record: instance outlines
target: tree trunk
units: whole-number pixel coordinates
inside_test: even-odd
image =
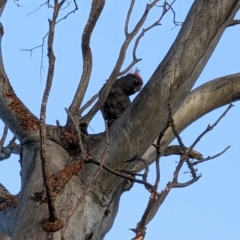
[[[3,121],[20,141],[22,146],[21,153],[21,192],[16,196],[12,196],[10,204],[0,212],[0,230],[15,240],[24,239],[88,239],[101,240],[112,227],[118,208],[121,195],[124,191],[125,181],[117,176],[108,172],[104,169],[98,172],[99,168],[86,160],[83,160],[78,148],[76,138],[68,139],[66,134],[72,134],[68,128],[48,126],[47,153],[47,158],[57,213],[64,226],[59,231],[51,232],[43,230],[42,221],[49,218],[48,207],[42,175],[42,169],[40,149],[39,121],[16,96],[5,74],[3,66],[0,67],[0,116]],[[119,168],[130,170],[134,167],[135,163],[126,163],[124,160],[137,154],[142,156],[160,132],[165,126],[168,116],[167,102],[171,83],[173,90],[172,94],[173,114],[177,111],[189,92],[211,55],[226,27],[238,9],[240,0],[224,0],[214,1],[196,0],[193,5],[177,38],[166,56],[142,91],[137,97],[133,103],[117,121],[109,129],[109,145],[104,134],[89,136],[84,136],[84,146],[89,156],[100,163],[103,159],[106,165],[114,169]],[[92,181],[97,174],[99,174],[94,183]],[[3,196],[9,197],[9,193]]]

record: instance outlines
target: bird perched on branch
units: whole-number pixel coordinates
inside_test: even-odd
[[[112,122],[121,116],[122,114],[131,103],[129,96],[132,95],[137,92],[142,88],[143,82],[138,69],[133,73],[129,73],[126,75],[116,80],[111,89],[108,95],[106,100],[101,108],[101,110],[104,120],[108,120],[108,126],[112,124]]]

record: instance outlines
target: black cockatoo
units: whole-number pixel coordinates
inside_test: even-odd
[[[113,121],[120,117],[125,110],[131,103],[129,96],[132,95],[137,92],[142,88],[143,82],[138,70],[137,70],[133,73],[129,73],[126,75],[116,80],[111,89],[106,100],[101,108],[101,110],[104,120],[108,120],[108,125],[111,125]]]

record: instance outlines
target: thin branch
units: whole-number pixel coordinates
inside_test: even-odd
[[[221,115],[213,125],[208,125],[206,129],[204,129],[206,130],[201,133],[203,134],[200,134],[190,147],[189,150],[192,150],[201,139],[205,134],[212,130],[213,130],[213,128],[217,126],[217,125],[220,121],[227,113],[234,105],[231,103],[230,103],[227,108]]]
[[[134,65],[142,60],[141,58],[139,59],[136,58],[134,59],[133,60],[129,65],[128,67],[123,70],[124,71],[119,72],[119,76],[123,75],[127,73],[132,69]]]
[[[43,51],[44,51],[43,49],[45,41],[45,39],[48,35],[49,33],[50,32],[46,33],[42,40],[42,44],[39,45],[30,49],[21,49],[23,48],[19,49],[22,51],[26,51],[30,52],[30,53],[32,57],[32,53],[35,49],[40,48],[41,48],[41,57],[40,64],[41,62],[40,67],[40,75],[42,80],[42,70],[44,70],[43,65]]]
[[[201,178],[201,174],[200,176],[195,177],[188,181],[184,183],[180,183],[176,182],[171,183],[171,188],[180,188],[187,187],[199,180]]]
[[[143,163],[145,167],[144,168],[144,173],[142,174],[134,174],[135,176],[139,175],[137,176],[142,176],[143,182],[147,183],[147,179],[149,171],[149,166],[146,160],[142,158],[139,158],[138,155],[133,156],[135,157],[125,160],[125,162],[138,161],[143,162]],[[149,188],[146,184],[145,187],[148,191],[153,191],[153,187]],[[123,170],[120,171],[125,171],[127,174],[127,171]]]
[[[174,183],[178,182],[178,176],[181,169],[184,163],[185,159],[182,157],[181,157],[174,172],[173,177],[173,181],[171,182],[176,182]]]
[[[78,117],[78,111],[84,97],[85,93],[87,89],[91,74],[92,68],[92,56],[90,44],[90,39],[93,31],[98,19],[100,16],[105,4],[105,0],[93,0],[92,3],[91,9],[87,23],[83,31],[82,40],[82,51],[83,65],[83,69],[79,84],[75,94],[72,102],[69,108],[69,110],[73,117]]]
[[[6,125],[5,124],[4,129],[2,136],[0,140],[0,147],[1,149],[4,144],[8,133],[8,126]]]
[[[81,107],[78,113],[79,118],[85,110],[90,106],[91,106],[91,105],[98,97],[99,96],[98,93],[93,96],[92,97],[90,100]]]
[[[43,38],[42,40],[42,44],[39,45],[35,47],[28,49],[26,49],[20,48],[21,51],[25,51],[30,52],[31,57],[33,52],[33,51],[38,48],[41,48],[41,53],[40,70],[40,75],[42,80],[42,71],[44,70],[43,65],[43,51],[44,51],[43,49],[45,41],[45,38],[48,36],[49,32],[47,32]],[[78,10],[78,6],[76,2],[76,0],[74,0],[75,7],[74,10],[73,10],[66,14],[67,15],[63,17],[57,21],[56,22],[55,24],[57,24],[61,21],[67,18],[70,14],[74,13]],[[27,15],[27,16],[35,12],[41,8],[42,6],[46,4],[50,9],[49,1],[47,1],[41,5],[40,6],[40,7],[35,10]],[[65,0],[63,2],[64,4]]]
[[[46,2],[42,4],[36,9],[26,15],[26,17],[27,17],[32,14],[36,12],[42,7],[45,5],[49,5],[48,4],[47,0]]]
[[[164,2],[163,9],[162,13],[158,20],[156,21],[152,24],[146,28],[143,29],[141,33],[137,38],[134,45],[133,52],[133,58],[134,60],[137,59],[136,54],[137,48],[141,39],[144,35],[147,32],[153,28],[161,25],[161,23],[160,23],[162,19],[169,10],[170,8],[171,10],[170,6],[172,6],[174,4],[175,0],[167,7],[169,8],[165,7],[167,6],[166,2]]]
[[[132,12],[135,2],[135,0],[131,0],[131,3],[129,8],[128,11],[125,23],[124,31],[125,35],[126,38],[128,34],[128,31],[129,23]]]
[[[121,174],[121,173],[110,168],[105,165],[103,165],[102,168],[115,175],[128,180],[134,182],[141,184],[144,184],[142,185],[149,187],[147,188],[153,189],[153,185],[152,185],[149,183],[139,179],[133,178],[127,175],[123,174]],[[99,162],[93,159],[90,159],[84,162],[87,163],[85,164],[92,163],[99,166],[100,164]]]
[[[240,23],[240,19],[234,19],[236,20],[232,20],[231,23],[226,27],[231,27],[237,25],[239,25]]]
[[[185,162],[186,161],[187,164],[189,169],[190,169],[191,174],[193,178],[193,179],[197,178],[197,173],[196,175],[197,169],[194,168],[189,159],[187,155]]]
[[[173,14],[173,22],[175,25],[176,26],[182,25],[182,22],[180,22],[176,21],[176,14],[173,8],[172,9],[172,5],[175,1],[175,0],[170,4],[166,1],[165,0],[166,5],[170,8]]]
[[[227,146],[224,150],[217,154],[211,157],[211,156],[208,157],[204,159],[197,161],[191,163],[192,166],[194,166],[201,163],[214,159],[225,153],[231,146],[229,146],[231,145]]]
[[[42,228],[48,232],[50,227],[53,232],[60,229],[63,226],[57,216],[57,212],[55,206],[54,199],[52,193],[49,172],[47,163],[46,148],[46,110],[48,99],[50,92],[54,74],[55,66],[55,58],[53,50],[53,45],[55,30],[56,21],[58,16],[59,11],[64,1],[59,2],[55,0],[54,9],[53,13],[52,20],[49,20],[49,24],[48,47],[48,54],[49,62],[47,78],[46,85],[44,92],[41,106],[40,121],[40,132],[41,152],[42,172],[44,184],[46,189],[46,193],[48,200],[49,218],[42,221]],[[51,223],[55,223],[56,228],[54,229],[51,228]]]
[[[75,13],[78,9],[78,4],[77,6],[76,0],[73,0],[75,7],[72,11],[68,12],[65,16],[58,20],[56,23],[57,24],[61,21],[67,19],[67,17],[71,14]]]
[[[171,121],[171,125],[170,125],[173,132],[175,136],[176,137],[179,144],[184,152],[185,152],[186,147],[185,146],[182,140],[177,131],[176,126],[172,117]]]

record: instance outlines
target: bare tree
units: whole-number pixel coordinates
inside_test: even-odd
[[[226,28],[240,23],[234,17],[239,8],[240,0],[212,1],[195,0],[179,33],[164,59],[158,66],[145,86],[125,112],[109,128],[107,122],[105,133],[87,134],[87,127],[106,99],[116,79],[127,72],[140,60],[137,56],[136,50],[143,35],[159,24],[166,13],[170,11],[175,15],[172,2],[155,0],[148,3],[141,17],[130,32],[129,23],[134,7],[135,1],[131,0],[124,27],[125,38],[120,49],[115,65],[102,91],[83,106],[83,100],[91,79],[92,65],[92,55],[90,41],[92,34],[105,5],[105,0],[93,0],[88,20],[82,34],[82,50],[83,66],[80,80],[71,104],[66,111],[67,124],[61,127],[58,121],[56,126],[46,125],[46,110],[55,70],[54,38],[56,24],[78,9],[77,1],[54,0],[43,3],[52,10],[52,16],[49,20],[49,29],[40,48],[47,45],[48,57],[48,67],[46,85],[42,100],[40,116],[35,117],[14,92],[5,70],[1,55],[0,76],[0,117],[5,126],[0,143],[1,149],[0,160],[9,158],[11,153],[20,154],[21,174],[21,191],[16,195],[12,195],[1,183],[0,188],[0,229],[6,239],[37,239],[103,239],[112,226],[117,213],[119,202],[122,195],[134,182],[144,185],[150,196],[149,202],[141,218],[133,230],[136,239],[144,239],[146,226],[152,220],[171,189],[186,187],[199,180],[195,165],[206,162],[225,152],[227,148],[217,155],[204,159],[201,154],[193,149],[204,134],[213,129],[232,106],[231,102],[240,98],[240,73],[222,77],[208,82],[193,91],[190,90],[205,66]],[[178,134],[206,113],[226,104],[230,105],[214,124],[209,126],[193,143],[189,148],[185,145]],[[168,156],[174,154],[181,155],[175,169],[173,176],[161,193],[158,188],[160,180],[160,171],[159,162],[162,155]],[[155,6],[163,9],[160,18],[143,29],[144,22]],[[182,183],[178,181],[178,175],[184,164],[188,167],[192,177],[186,182]],[[134,41],[132,62],[124,69],[123,65],[129,45]],[[156,179],[154,185],[148,182],[149,164],[156,164]],[[71,4],[75,7],[62,18],[59,18],[59,12]],[[8,128],[14,136],[9,143],[5,144]],[[7,0],[0,0],[0,9],[2,13]],[[173,138],[177,138],[179,145],[169,146]],[[83,112],[97,99],[92,108],[82,117]],[[1,25],[0,36],[3,37],[3,26]],[[174,16],[174,24],[179,25]],[[15,143],[16,138],[21,144]]]

